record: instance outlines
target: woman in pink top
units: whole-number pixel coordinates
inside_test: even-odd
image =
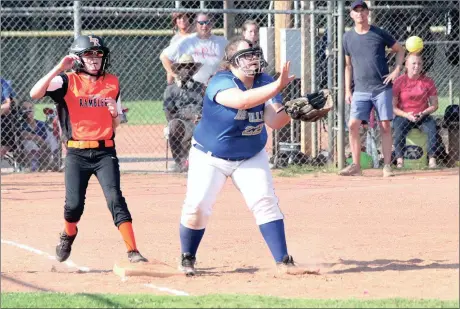
[[[418,128],[428,136],[428,146],[429,168],[436,168],[436,162],[435,156],[436,150],[436,122],[430,115],[438,109],[438,104],[437,89],[433,80],[425,75],[421,73],[423,68],[423,61],[420,54],[410,54],[406,60],[406,73],[396,79],[393,85],[393,105],[395,117],[393,121],[395,152],[398,168],[403,168],[403,149],[405,145],[405,139],[410,130],[414,128]]]

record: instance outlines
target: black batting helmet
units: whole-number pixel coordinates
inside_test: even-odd
[[[100,53],[102,56],[102,61],[101,66],[96,76],[104,75],[106,70],[110,64],[110,49],[106,46],[104,41],[101,37],[93,35],[81,35],[75,39],[70,48],[69,53],[79,56],[81,64],[76,66],[75,71],[83,71],[89,75],[93,75],[88,72],[84,71],[84,63],[81,55],[91,51],[97,54]]]

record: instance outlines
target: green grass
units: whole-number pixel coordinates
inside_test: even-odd
[[[433,114],[439,116],[443,116],[446,108],[450,105],[449,97],[439,97],[438,99],[438,103],[439,105],[438,110]],[[459,98],[454,96],[453,99],[453,104],[460,104],[459,99]]]
[[[124,295],[108,294],[73,294],[51,293],[2,293],[1,302],[1,308],[344,308],[459,308],[459,300],[415,299],[405,299],[399,298],[370,300],[356,299],[335,300],[331,299],[292,299],[262,296],[234,295],[212,295],[191,297],[157,296],[149,294]]]
[[[125,108],[129,108],[129,112],[127,113],[128,121],[128,125],[145,125],[166,124],[166,120],[165,115],[163,109],[163,105],[162,101],[132,101],[128,102],[122,102],[122,104]],[[45,117],[43,113],[43,107],[52,107],[52,104],[43,104],[35,104],[35,115],[36,119],[44,121]]]
[[[129,111],[127,115],[128,119],[128,125],[145,125],[166,124],[166,121],[162,105],[162,101],[130,101],[128,102],[122,102],[123,106],[129,108]],[[446,108],[449,104],[449,97],[439,97],[439,109],[435,113],[435,115],[443,115]],[[51,104],[35,104],[35,117],[39,120],[44,120],[44,115],[42,111],[44,107],[51,107]],[[454,97],[454,104],[458,104],[458,98]]]
[[[319,167],[307,165],[290,165],[285,168],[282,169],[281,168],[277,174],[276,172],[276,176],[283,177],[293,177],[300,176],[305,174],[322,173],[334,173],[338,171],[338,169],[332,166],[325,166]]]

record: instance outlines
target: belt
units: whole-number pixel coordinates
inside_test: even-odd
[[[240,161],[248,159],[247,157],[240,157],[232,158],[220,157],[213,154],[212,152],[205,150],[205,148],[201,145],[197,143],[194,143],[193,146],[199,150],[211,156],[216,158],[225,160],[230,161]]]
[[[67,146],[71,148],[87,149],[90,148],[105,148],[114,147],[114,141],[112,140],[91,141],[78,141],[70,140],[67,142]]]

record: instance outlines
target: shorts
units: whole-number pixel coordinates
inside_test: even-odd
[[[393,120],[394,117],[392,100],[393,96],[391,87],[378,93],[356,92],[353,93],[350,113],[350,119],[357,119],[365,121],[369,121],[371,111],[374,106],[377,113],[377,116],[380,121]]]

